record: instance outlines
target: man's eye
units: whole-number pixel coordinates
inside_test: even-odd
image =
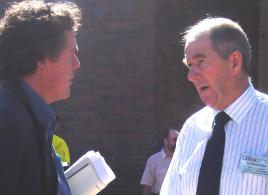
[[[201,65],[204,61],[205,60],[198,60],[198,65]]]

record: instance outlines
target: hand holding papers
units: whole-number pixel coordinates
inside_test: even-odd
[[[106,187],[111,181],[115,179],[115,175],[111,169],[106,163],[104,159],[100,154],[99,152],[95,152],[91,150],[84,155],[72,165],[69,169],[65,171],[65,174],[71,189],[73,195],[94,195],[96,194]]]

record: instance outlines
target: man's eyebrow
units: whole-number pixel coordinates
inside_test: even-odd
[[[194,55],[193,54],[192,59],[205,58],[206,58],[206,55],[201,53],[198,53]],[[182,60],[183,63],[187,66],[188,66],[185,56]]]
[[[193,57],[193,59],[200,58],[206,58],[206,55],[201,53],[196,53],[198,54],[193,55],[192,59]]]

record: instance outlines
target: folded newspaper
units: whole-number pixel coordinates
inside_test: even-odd
[[[78,160],[68,169],[65,172],[66,177],[70,186],[73,195],[95,195],[107,186],[111,181],[115,179],[115,175],[111,169],[107,164],[104,159],[100,154],[99,152],[95,152],[91,150],[84,155]]]

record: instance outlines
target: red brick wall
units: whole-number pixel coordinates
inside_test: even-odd
[[[103,194],[140,194],[140,188],[139,182],[143,169],[143,164],[153,147],[154,98],[154,65],[153,61],[154,43],[154,17],[153,13],[154,5],[152,0],[141,1],[127,0],[115,0],[111,1],[103,0],[98,0],[94,1],[80,1],[80,6],[83,8],[84,14],[83,26],[78,35],[79,53],[81,64],[81,69],[73,86],[72,95],[70,99],[55,106],[62,117],[64,121],[62,134],[69,143],[73,161],[90,149],[98,150],[105,158],[116,174],[117,178],[107,189]]]
[[[259,0],[253,0],[130,0],[75,0],[83,10],[83,26],[77,37],[79,46],[79,55],[81,63],[81,69],[72,87],[72,94],[69,100],[56,103],[52,107],[61,115],[62,122],[59,134],[65,138],[69,145],[73,162],[90,149],[100,152],[114,171],[117,177],[101,194],[110,195],[136,195],[141,194],[141,187],[139,183],[147,157],[159,148],[159,141],[163,130],[170,127],[176,127],[180,128],[187,117],[201,106],[200,102],[192,86],[186,79],[187,69],[180,63],[183,56],[183,48],[180,43],[181,33],[188,25],[192,25],[207,14],[229,17],[240,22],[249,36],[253,50],[253,64],[258,64],[259,16]],[[252,69],[253,78],[256,77],[257,69],[255,65]],[[0,12],[3,7],[5,1],[0,1]]]
[[[180,63],[183,56],[183,48],[180,42],[180,34],[187,26],[195,23],[207,13],[213,15],[229,17],[239,21],[248,33],[254,50],[254,62],[257,63],[258,44],[258,3],[249,0],[245,1],[234,0],[216,1],[212,0],[202,1],[197,5],[196,1],[170,0],[161,1],[143,0],[116,0],[110,1],[98,0],[93,1],[80,1],[84,11],[84,26],[78,37],[80,47],[81,71],[73,88],[73,97],[59,109],[65,120],[64,135],[70,144],[73,160],[91,148],[101,152],[116,173],[117,179],[101,194],[114,195],[134,195],[141,194],[139,182],[148,156],[159,148],[159,140],[163,130],[172,127],[180,128],[187,117],[199,108],[201,104],[192,86],[186,79],[187,69]],[[65,111],[67,106],[71,109],[70,113]],[[257,69],[253,67],[254,76]]]

